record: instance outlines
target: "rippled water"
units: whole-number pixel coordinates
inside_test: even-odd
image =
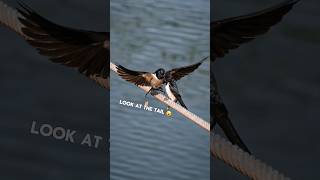
[[[118,180],[164,180],[195,179],[204,180],[209,179],[209,138],[208,133],[175,112],[172,118],[167,118],[163,115],[123,106],[119,104],[119,100],[129,100],[136,103],[144,103],[144,92],[113,74],[111,78],[112,87],[110,104],[111,112],[111,180]],[[160,67],[167,69],[194,63],[204,57],[209,55],[209,19],[210,13],[209,0],[201,0],[196,2],[191,0],[182,1],[176,0],[160,0],[156,1],[144,0],[135,1],[123,0],[112,0],[111,5],[111,61],[133,69],[148,71],[153,71]],[[191,75],[178,82],[183,99],[191,111],[208,120],[209,116],[209,62],[205,62],[200,68]],[[149,96],[149,106],[164,108],[166,107]]]

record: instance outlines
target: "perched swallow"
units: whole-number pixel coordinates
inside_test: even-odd
[[[299,0],[287,0],[287,1],[267,9],[258,12],[245,15],[212,22],[210,26],[211,26],[211,47],[211,62],[213,63],[217,58],[221,58],[225,56],[230,50],[238,48],[241,44],[246,43],[254,39],[259,35],[266,33],[271,27],[281,21],[284,15],[288,13]],[[211,129],[217,123],[222,129],[228,138],[232,143],[237,145],[245,151],[251,153],[247,147],[243,142],[240,137],[233,125],[229,117],[228,111],[219,94],[218,89],[217,83],[213,72],[211,70],[211,118],[212,116]]]
[[[153,90],[158,90],[163,91],[162,86],[165,82],[170,81],[176,81],[187,75],[191,73],[201,65],[201,64],[206,58],[204,59],[198,63],[188,66],[181,67],[179,68],[175,68],[166,72],[163,68],[161,68],[157,70],[153,73],[140,71],[136,71],[128,69],[120,65],[116,65],[117,73],[121,78],[138,86],[150,86],[151,88],[149,92],[148,91],[146,95]],[[170,77],[170,79],[165,79],[165,77]]]
[[[3,25],[14,31],[24,38],[27,42],[38,50],[39,54],[48,56],[52,62],[62,64],[66,66],[78,69],[78,71],[96,82],[103,87],[109,89],[109,32],[99,32],[76,29],[62,26],[54,23],[41,16],[25,4],[19,2],[20,8],[14,9],[5,4],[4,2],[0,1],[0,25]]]

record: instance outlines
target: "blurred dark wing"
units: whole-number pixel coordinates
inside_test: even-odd
[[[178,68],[175,68],[167,72],[168,73],[170,73],[172,78],[177,81],[178,80],[179,80],[183,77],[191,73],[199,67],[208,57],[207,57],[203,59],[199,62],[195,64],[191,65]]]
[[[222,57],[229,52],[229,50],[237,48],[242,44],[250,41],[256,38],[256,36],[266,33],[270,28],[272,26],[276,24],[282,20],[283,16],[291,10],[294,4],[295,4],[300,0],[288,0],[273,7],[254,13],[242,16],[211,22],[211,29],[213,34],[211,36],[211,46],[213,47],[211,50],[211,54],[213,57],[213,61],[218,57]]]
[[[18,10],[23,17],[19,19],[23,26],[22,31],[26,37],[27,41],[33,46],[36,47],[40,54],[47,56],[49,56],[52,62],[59,63],[70,67],[77,68],[81,74],[82,73],[95,80],[99,79],[98,83],[104,87],[110,83],[101,80],[107,80],[109,75],[109,33],[105,32],[98,32],[79,30],[61,26],[53,23],[38,14],[24,4],[19,5],[23,8]]]
[[[136,85],[147,86],[151,86],[148,80],[150,80],[151,76],[151,73],[146,72],[134,71],[126,68],[120,65],[117,65],[117,72],[120,77],[127,81],[135,84]]]

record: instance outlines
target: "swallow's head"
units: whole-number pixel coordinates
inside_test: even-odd
[[[158,79],[163,79],[165,75],[165,70],[161,68],[155,71],[155,75],[156,75]]]

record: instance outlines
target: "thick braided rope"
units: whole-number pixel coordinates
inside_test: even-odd
[[[290,180],[290,178],[286,177],[278,171],[267,165],[263,162],[251,155],[250,155],[239,148],[218,135],[213,135],[212,132],[211,139],[211,152],[216,158],[221,160],[238,171],[244,175],[249,177],[255,180]]]

